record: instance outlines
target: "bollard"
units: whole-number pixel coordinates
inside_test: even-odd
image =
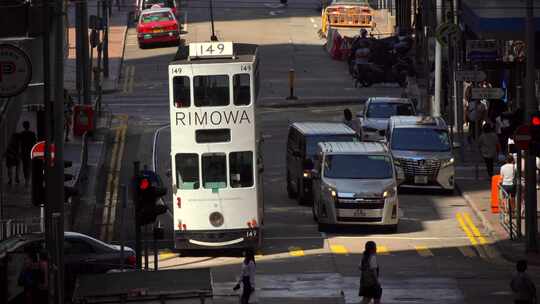
[[[295,73],[295,70],[290,68],[288,76],[289,78],[289,96],[285,99],[290,100],[294,100],[298,99],[294,94]]]

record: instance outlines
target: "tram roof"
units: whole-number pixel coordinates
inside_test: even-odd
[[[173,60],[169,64],[198,64],[219,63],[242,62],[253,62],[256,56],[258,45],[254,44],[238,43],[233,43],[233,51],[235,58],[217,58],[201,59],[189,60],[189,45],[184,45],[180,46],[177,51]]]

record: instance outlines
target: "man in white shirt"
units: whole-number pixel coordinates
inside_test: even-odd
[[[506,159],[506,163],[502,166],[500,170],[501,180],[501,186],[504,190],[505,192],[511,196],[514,196],[515,192],[515,183],[514,185],[515,177],[515,171],[514,158],[512,155],[508,155]]]

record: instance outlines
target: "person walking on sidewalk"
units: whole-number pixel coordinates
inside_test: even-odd
[[[15,181],[18,185],[20,183],[19,176],[19,135],[16,133],[11,135],[11,137],[5,153],[5,159],[8,177],[8,185],[11,185],[13,182],[13,176],[15,176]]]
[[[500,170],[501,180],[501,186],[506,193],[511,197],[513,197],[515,193],[515,186],[514,182],[515,176],[515,171],[516,169],[514,163],[514,158],[510,153],[506,158],[506,163],[502,166]]]
[[[245,251],[245,257],[241,269],[241,277],[239,281],[234,288],[235,291],[239,289],[241,283],[243,287],[240,304],[248,304],[251,295],[255,289],[255,279],[256,265],[253,250],[249,249]]]
[[[493,128],[489,124],[485,124],[483,128],[483,132],[478,139],[478,143],[481,155],[483,157],[488,175],[490,178],[493,176],[493,172],[494,162],[497,158],[499,150],[500,150],[499,145],[499,141],[497,136],[494,132]]]
[[[516,264],[516,269],[517,271],[514,275],[510,283],[510,286],[514,294],[514,304],[535,304],[537,299],[536,287],[530,276],[526,273],[527,267],[527,261],[523,260],[519,260]]]
[[[373,300],[375,304],[379,304],[382,296],[382,288],[379,279],[379,267],[377,263],[376,254],[377,250],[376,243],[372,241],[368,241],[365,245],[365,249],[363,255],[359,268],[361,272],[360,283],[359,296],[363,297],[361,304],[368,304]]]
[[[32,131],[30,131],[30,125],[29,121],[25,121],[22,123],[23,127],[23,131],[19,133],[20,143],[20,149],[21,157],[23,168],[23,173],[25,180],[25,186],[28,186],[30,181],[31,163],[31,148],[35,145],[36,141],[36,134]]]

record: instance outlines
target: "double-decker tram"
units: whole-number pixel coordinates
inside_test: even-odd
[[[175,249],[241,248],[257,247],[261,244],[263,217],[262,164],[261,143],[258,136],[255,112],[258,89],[258,66],[257,45],[226,42],[211,42],[207,43],[192,43],[187,46],[181,46],[168,68],[169,80],[172,174],[172,186],[174,233]]]

